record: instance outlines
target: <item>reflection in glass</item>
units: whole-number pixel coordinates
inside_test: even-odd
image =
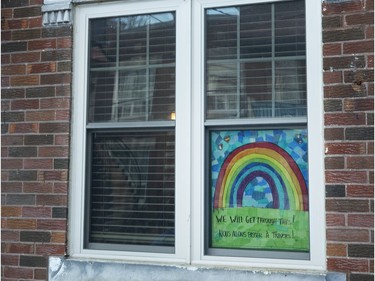
[[[89,94],[89,122],[156,121],[169,120],[169,113],[175,110],[175,24],[175,13],[160,13],[154,14],[129,16],[113,18],[90,20],[90,74],[89,83],[90,87]],[[112,91],[105,85],[112,85]],[[100,76],[109,77],[104,81]]]
[[[306,116],[307,112],[306,107],[305,24],[304,0],[248,5],[235,7],[217,8],[206,9],[205,19],[207,27],[206,32],[206,77],[205,81],[206,99],[206,119],[272,118],[279,117],[291,117]]]

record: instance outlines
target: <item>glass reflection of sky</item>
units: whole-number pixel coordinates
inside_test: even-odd
[[[234,16],[239,15],[239,9],[235,7],[230,7],[226,8],[221,8],[207,9],[206,12],[207,15],[225,15]]]

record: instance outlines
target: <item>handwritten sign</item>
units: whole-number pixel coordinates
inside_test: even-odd
[[[259,249],[280,250],[309,251],[309,225],[308,212],[301,211],[297,211],[245,207],[237,208],[215,209],[212,214],[212,246],[222,248]]]

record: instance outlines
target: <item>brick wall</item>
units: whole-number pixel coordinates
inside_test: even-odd
[[[2,280],[45,280],[48,255],[64,255],[66,247],[66,215],[68,182],[70,97],[71,93],[71,27],[67,25],[46,28],[42,28],[41,8],[42,0],[2,0],[2,200]],[[323,16],[324,92],[326,155],[326,176],[327,242],[328,270],[347,272],[349,281],[364,281],[373,280],[373,197],[374,193],[373,184],[373,68],[373,0],[362,0],[338,1],[322,1]]]
[[[41,4],[43,0],[1,0],[2,30],[2,199],[2,280],[44,280],[48,277],[46,268],[48,255],[64,255],[66,247],[67,182],[68,178],[69,130],[71,82],[71,26],[42,28]]]
[[[374,188],[373,184],[374,124],[374,117],[373,113],[374,105],[374,38],[373,26],[374,18],[374,0],[357,0],[353,1],[331,1],[323,2],[323,13],[324,91],[326,157],[325,161],[326,173],[326,197],[327,241],[328,269],[332,271],[341,271],[348,272],[348,281],[373,281],[373,256],[374,252],[373,235],[374,218],[373,213],[373,204]]]

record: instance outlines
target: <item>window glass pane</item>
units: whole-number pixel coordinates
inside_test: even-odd
[[[298,0],[300,1],[289,1],[278,3],[275,7],[275,55],[279,57],[284,56],[292,56],[305,55],[305,24],[304,1]]]
[[[144,132],[93,132],[89,134],[91,151],[89,150],[91,166],[88,181],[89,206],[90,210],[89,217],[88,243],[152,246],[174,246],[174,240],[175,180],[174,176],[175,162],[174,156],[175,144],[174,132],[164,130],[152,131]]]
[[[309,249],[309,227],[308,172],[307,129],[303,129],[247,130],[209,130],[209,143],[210,163],[209,167],[210,201],[209,215],[210,219],[209,240],[210,249],[291,251],[295,252],[308,253]]]
[[[106,19],[95,19],[90,21],[90,61],[89,96],[89,111],[88,118],[89,122],[102,122],[165,121],[170,119],[171,113],[175,111],[175,17],[175,13],[159,13],[155,14],[128,16]],[[105,91],[105,104],[102,103],[104,92],[99,92],[101,88],[94,87],[96,77],[100,77],[102,75],[112,77],[104,82],[108,85],[112,84],[112,91],[108,86]]]
[[[272,117],[272,101],[273,97],[272,92],[272,62],[267,61],[265,62],[250,62],[242,64],[242,70],[241,81],[244,86],[241,95],[241,107],[243,112],[242,117],[256,118],[259,117]]]
[[[293,60],[289,61],[285,60],[286,61],[277,61],[275,64],[275,77],[276,81],[275,84],[276,116],[306,116],[307,112],[306,106],[307,102],[306,83],[306,69],[305,60]]]
[[[241,58],[249,58],[272,57],[272,20],[271,5],[258,4],[260,5],[255,5],[245,6],[240,8],[241,14],[240,36],[241,52]]]
[[[306,101],[305,50],[305,38],[304,1],[298,0],[285,2],[266,3],[233,7],[206,9],[206,91],[206,119],[270,118],[306,116]]]
[[[237,55],[238,42],[237,41],[237,33],[238,17],[239,13],[238,8],[234,7],[228,8],[220,8],[210,9],[206,10],[206,22],[207,30],[206,45],[207,51],[206,55],[208,59],[212,60],[231,59],[235,59]]]

